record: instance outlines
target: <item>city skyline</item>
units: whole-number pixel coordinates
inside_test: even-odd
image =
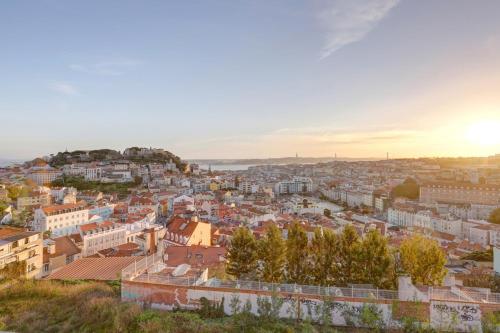
[[[3,78],[0,82],[0,120],[4,125],[0,135],[0,158],[26,159],[66,150],[109,148],[121,150],[131,146],[162,147],[185,159],[224,158],[264,158],[290,156],[324,157],[328,156],[385,158],[387,150],[393,158],[429,156],[487,156],[500,153],[500,56],[500,24],[497,19],[500,4],[496,1],[425,1],[413,2],[400,0],[320,1],[221,2],[213,3],[159,2],[139,3],[130,1],[70,3],[59,1],[13,2],[0,5],[0,35],[4,45],[0,72]]]

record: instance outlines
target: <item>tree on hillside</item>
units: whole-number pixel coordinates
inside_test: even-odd
[[[410,275],[414,284],[433,285],[440,285],[442,282],[447,272],[446,268],[444,266],[446,262],[446,258],[444,253],[441,249],[436,241],[424,237],[420,235],[416,235],[408,239],[404,240],[400,248],[400,258],[402,269]]]
[[[337,261],[339,268],[338,283],[343,286],[356,281],[356,276],[358,273],[358,260],[360,244],[360,238],[355,228],[350,225],[346,225],[340,237],[339,242],[339,249],[337,257]]]
[[[226,272],[238,279],[243,278],[250,278],[255,271],[257,264],[257,243],[251,231],[245,227],[241,227],[236,229],[228,249],[227,257]]]
[[[410,199],[418,199],[419,197],[419,186],[415,180],[411,178],[407,178],[402,184],[398,185],[392,189],[391,193],[391,197],[393,198],[400,197],[404,197]]]
[[[497,208],[491,212],[488,219],[489,222],[497,224],[500,224],[500,208]]]
[[[287,280],[292,283],[296,283],[303,284],[308,282],[308,267],[309,265],[307,260],[308,256],[308,241],[306,233],[302,227],[298,222],[294,222],[288,229],[288,237],[286,241],[286,270]]]
[[[311,244],[310,254],[311,270],[311,276],[314,284],[326,286],[335,284],[338,273],[336,262],[336,256],[338,252],[339,241],[337,235],[328,229],[322,229],[316,228]]]
[[[379,288],[390,288],[395,286],[395,276],[393,267],[394,263],[394,258],[388,245],[387,237],[382,236],[378,230],[373,230],[366,235],[360,243],[358,255],[358,264],[359,274],[357,278],[357,282],[371,284]]]
[[[259,272],[259,277],[266,282],[278,283],[282,281],[286,260],[286,245],[282,237],[280,229],[274,224],[268,228],[264,237],[258,243],[258,255],[260,263]]]

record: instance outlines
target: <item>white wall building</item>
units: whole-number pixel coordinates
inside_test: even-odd
[[[49,231],[55,236],[59,236],[68,235],[77,232],[77,226],[88,223],[88,210],[85,202],[78,202],[80,203],[48,206],[36,209],[34,215],[33,230],[42,232]]]

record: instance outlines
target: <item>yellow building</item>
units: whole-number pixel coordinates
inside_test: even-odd
[[[210,192],[211,191],[216,191],[220,189],[220,184],[215,182],[211,182],[209,185]]]
[[[211,223],[203,222],[198,221],[197,217],[194,217],[190,220],[177,216],[172,219],[172,220],[167,226],[167,230],[164,239],[167,243],[174,245],[194,245],[211,246]]]
[[[14,265],[23,261],[26,265],[24,276],[28,278],[33,278],[38,277],[41,275],[43,263],[43,240],[41,232],[25,231],[25,229],[20,228],[6,227],[0,227],[0,271],[8,265]]]

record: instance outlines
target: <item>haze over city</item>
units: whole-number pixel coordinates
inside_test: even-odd
[[[257,158],[289,156],[318,156],[385,157],[387,151],[394,157],[439,156],[489,156],[500,151],[500,26],[498,1],[404,1],[395,0],[325,1],[186,1],[170,2],[102,1],[68,2],[67,1],[7,1],[0,5],[0,37],[2,41],[2,60],[0,64],[0,120],[2,124],[0,154],[1,158],[26,159],[66,150],[108,148],[121,150],[132,145],[167,148],[184,158]]]

